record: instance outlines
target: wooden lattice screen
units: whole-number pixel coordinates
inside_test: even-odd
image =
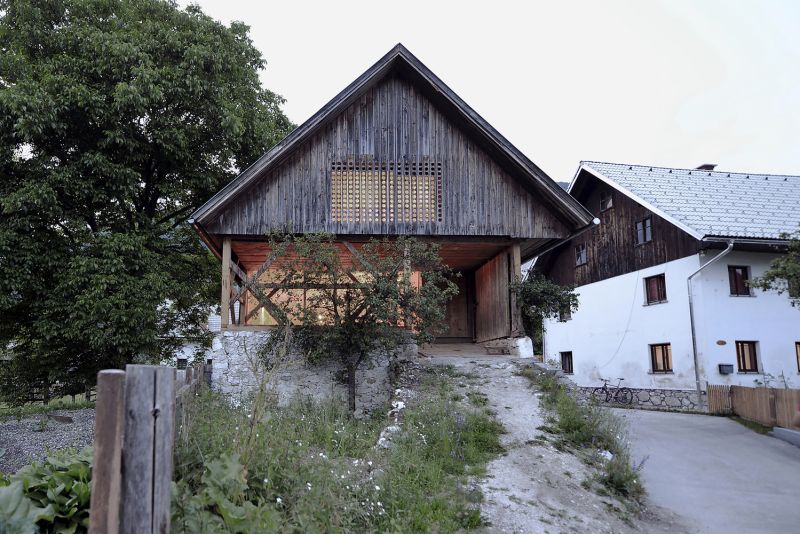
[[[428,222],[442,222],[442,162],[423,161],[419,162],[383,162],[371,160],[335,162],[331,170],[331,217],[333,222],[359,223]]]

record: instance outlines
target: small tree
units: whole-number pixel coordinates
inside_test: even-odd
[[[270,237],[271,247],[278,258],[271,275],[276,282],[268,285],[275,292],[267,309],[279,322],[292,325],[292,344],[300,349],[310,361],[320,361],[333,358],[338,359],[346,370],[349,410],[355,412],[356,373],[360,365],[379,352],[390,354],[407,341],[430,342],[443,327],[446,303],[459,291],[451,279],[452,271],[441,263],[437,245],[405,237],[369,241],[358,251],[349,251],[326,233],[300,236],[282,235]],[[274,342],[267,345],[268,351],[285,342],[284,336],[274,336]]]
[[[792,235],[784,233],[783,237],[790,240],[787,254],[781,256],[772,261],[770,268],[764,275],[751,281],[751,286],[765,290],[776,290],[779,294],[788,291],[792,306],[800,307],[800,229]]]
[[[555,318],[566,313],[570,314],[578,310],[579,296],[575,291],[575,286],[562,286],[546,278],[542,273],[532,271],[526,279],[512,285],[512,290],[516,292],[518,302],[521,307],[523,315],[523,326],[526,332],[532,339],[535,347],[541,348],[544,331],[544,318]]]

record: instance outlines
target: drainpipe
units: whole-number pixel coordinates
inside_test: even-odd
[[[711,264],[716,262],[731,252],[734,245],[734,241],[729,241],[726,249],[722,252],[701,266],[695,271],[687,277],[687,284],[690,322],[692,342],[694,367],[696,379],[696,389],[698,397],[698,402],[702,409],[703,403],[699,364],[696,332],[693,301],[692,282],[693,278]]]

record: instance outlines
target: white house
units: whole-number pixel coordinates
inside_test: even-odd
[[[545,323],[544,359],[559,361],[579,386],[599,386],[603,377],[615,383],[624,377],[623,386],[646,391],[640,397],[658,396],[663,406],[699,408],[696,395],[710,384],[754,385],[766,381],[777,387],[800,387],[800,308],[792,307],[788,292],[766,291],[750,288],[747,281],[764,274],[773,259],[786,250],[786,234],[800,228],[800,176],[786,176],[720,172],[707,165],[697,169],[679,169],[583,161],[570,185],[568,191],[601,220],[601,224],[541,258],[535,267],[560,283],[578,285],[579,310]]]

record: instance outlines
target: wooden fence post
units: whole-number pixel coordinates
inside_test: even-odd
[[[170,368],[158,366],[128,365],[126,369],[125,402],[125,422],[122,461],[123,475],[122,494],[121,531],[126,534],[155,533],[168,533],[170,529],[170,486],[172,475],[172,459],[174,435],[174,415],[175,393],[174,377]]]
[[[116,534],[119,529],[120,497],[121,489],[121,457],[123,430],[125,390],[125,372],[118,370],[103,370],[98,373],[96,401],[95,427],[89,533],[94,534]]]

